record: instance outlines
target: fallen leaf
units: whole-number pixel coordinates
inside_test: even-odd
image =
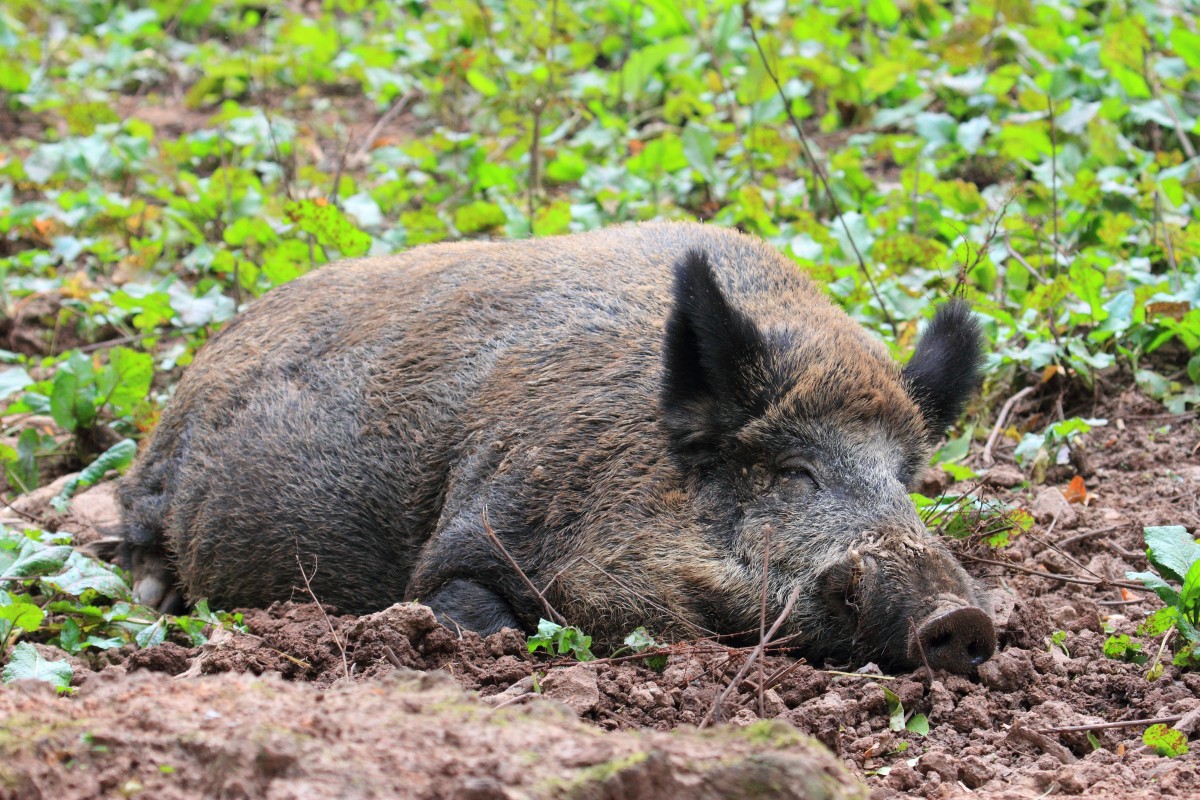
[[[1062,492],[1068,503],[1086,504],[1088,497],[1088,493],[1082,476],[1076,475]]]
[[[1185,301],[1183,302],[1173,302],[1164,301],[1150,303],[1145,306],[1146,316],[1163,316],[1171,318],[1180,322],[1190,309],[1190,303]]]

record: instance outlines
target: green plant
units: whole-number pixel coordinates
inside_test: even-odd
[[[906,730],[923,737],[929,734],[929,724],[926,715],[919,713],[906,713],[899,696],[888,688],[882,686],[887,704],[890,730],[898,732]]]
[[[1156,593],[1166,606],[1151,614],[1139,628],[1139,633],[1152,636],[1167,635],[1173,630],[1182,641],[1175,651],[1174,663],[1178,666],[1200,666],[1200,544],[1181,526],[1156,526],[1144,528],[1147,558],[1156,572],[1129,572],[1126,577],[1140,582]]]
[[[1071,418],[1051,424],[1040,434],[1029,433],[1024,436],[1016,448],[1014,455],[1018,463],[1031,472],[1035,484],[1044,482],[1046,469],[1052,464],[1067,464],[1070,459],[1070,449],[1077,438],[1096,427],[1107,425],[1107,419],[1093,419]]]
[[[629,634],[623,641],[625,648],[614,652],[612,656],[619,656],[626,647],[634,653],[647,654],[642,663],[651,669],[658,671],[665,669],[667,662],[667,653],[658,651],[664,646],[648,633],[644,627],[639,627]]]
[[[542,650],[551,655],[568,656],[582,662],[590,661],[596,659],[590,649],[592,639],[574,626],[563,626],[548,620],[540,619],[537,632],[527,638],[528,652],[533,653]]]
[[[38,661],[28,654],[28,643],[17,639],[34,640],[54,645],[71,654],[118,648],[132,641],[142,648],[159,644],[176,631],[196,647],[208,640],[204,632],[214,625],[242,630],[240,615],[213,613],[202,599],[188,616],[160,616],[151,609],[133,603],[128,585],[117,569],[78,552],[71,544],[68,534],[50,534],[32,528],[19,533],[0,527],[0,578],[8,589],[0,591],[0,658],[7,656],[14,671],[5,673],[4,681],[27,677],[42,677],[49,680],[63,672],[51,662]]]

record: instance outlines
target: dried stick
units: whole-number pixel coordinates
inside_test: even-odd
[[[1145,592],[1153,591],[1142,585],[1121,581],[1106,579],[1095,580],[1028,568],[1009,562],[984,558],[964,553],[960,557],[976,562],[1004,567],[1019,572],[1039,577],[1057,580],[1067,583],[1071,583],[1088,586],[1110,586]]]
[[[727,697],[735,688],[739,686],[751,668],[763,653],[766,645],[775,634],[791,612],[803,587],[797,584],[790,595],[781,613],[760,642],[754,649],[735,677],[721,694],[705,716],[699,727],[704,728],[708,726],[723,704]]]
[[[400,97],[379,119],[366,136],[361,146],[356,153],[356,161],[364,161],[368,159],[372,146],[385,127],[410,106],[419,95],[414,91],[409,91]]]
[[[765,646],[765,639],[770,547],[770,537],[771,529],[768,524],[763,530],[764,537],[763,544],[763,572],[761,594],[760,618],[759,627],[759,647]],[[760,719],[765,718],[764,683],[763,659],[758,659],[758,684],[757,691],[758,711]]]
[[[715,632],[694,623],[676,612],[649,599],[615,575],[611,573],[588,557],[583,556],[581,560],[599,571],[614,582],[640,599],[648,605],[668,615],[685,626],[698,633],[710,636],[720,636]]]
[[[897,326],[884,303],[877,286],[852,235],[840,204],[833,192],[826,176],[814,154],[802,127],[792,111],[790,102],[774,70],[770,64],[753,25],[753,15],[748,2],[743,7],[743,17],[759,55],[765,70],[775,86],[790,122],[797,134],[810,167],[821,183],[829,201],[837,215],[860,268],[894,336],[898,336]]]
[[[981,453],[981,460],[985,466],[991,466],[994,462],[992,451],[1010,413],[1018,402],[1036,391],[1036,387],[1030,386],[1021,390],[1007,400],[1002,407],[995,424]]]
[[[1058,547],[1064,548],[1079,541],[1096,536],[1114,532],[1121,529],[1124,525],[1117,525],[1108,527],[1097,529],[1074,535],[1067,538],[1058,543]]]
[[[310,576],[304,570],[299,554],[296,553],[296,562],[303,580],[306,591],[316,605],[329,630],[334,642],[340,653],[345,678],[350,679],[350,670],[344,646],[323,606],[312,589]],[[318,557],[314,555],[314,564],[312,576],[316,575],[318,564]]]
[[[564,627],[568,625],[566,619],[559,614],[530,580],[527,575],[501,542],[489,522],[486,505],[482,513],[482,522],[484,531],[487,536],[530,591],[538,598],[547,617],[556,623]]]
[[[1147,726],[1157,724],[1172,724],[1183,719],[1184,714],[1146,719],[1140,719],[1116,722],[1101,723],[1088,725],[1070,726],[1039,729],[1034,732],[1042,734],[1050,734],[1074,732],[1081,732],[1094,730],[1130,727]]]

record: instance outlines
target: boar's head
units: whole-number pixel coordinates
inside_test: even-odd
[[[966,673],[993,655],[995,635],[982,590],[935,535],[925,529],[907,492],[925,467],[931,447],[957,416],[979,379],[980,331],[965,303],[955,301],[940,307],[903,371],[865,331],[803,283],[774,293],[738,285],[738,275],[722,278],[705,255],[693,251],[677,267],[673,308],[666,327],[662,405],[671,451],[699,508],[714,565],[692,590],[707,617],[724,633],[758,630],[765,546],[769,548],[768,588],[770,624],[796,586],[803,587],[782,632],[809,658],[845,663],[873,660],[890,667],[912,667],[926,660],[933,667]]]

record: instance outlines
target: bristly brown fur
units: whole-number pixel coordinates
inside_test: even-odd
[[[320,570],[308,578],[316,597],[347,612],[368,612],[415,597],[470,629],[536,625],[542,604],[483,533],[484,509],[504,548],[562,615],[610,645],[641,624],[664,634],[688,632],[680,620],[723,633],[752,629],[760,612],[762,526],[771,528],[769,615],[775,615],[795,584],[808,585],[786,630],[812,657],[905,659],[908,618],[922,619],[946,605],[979,605],[977,589],[939,543],[921,528],[905,490],[925,462],[928,447],[971,388],[953,365],[978,363],[978,354],[958,352],[953,335],[970,317],[944,320],[919,359],[920,381],[903,377],[881,344],[834,306],[786,259],[758,239],[691,223],[655,223],[533,241],[447,244],[328,266],[270,293],[206,345],[180,383],[174,401],[121,489],[127,556],[152,603],[177,580],[189,602],[205,597],[218,606],[259,605],[290,597],[303,580],[295,565],[319,558]],[[884,602],[892,591],[909,592],[902,602]]]

